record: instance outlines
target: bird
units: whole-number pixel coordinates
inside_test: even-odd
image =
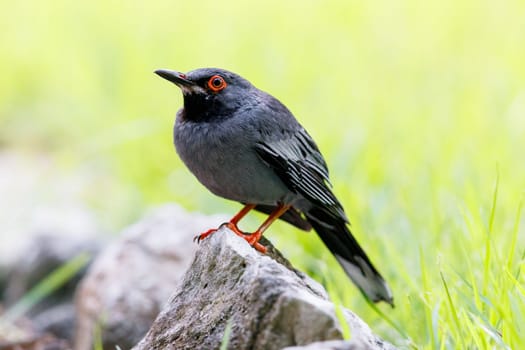
[[[266,253],[266,248],[259,241],[262,235],[275,220],[281,219],[307,232],[313,228],[344,270],[366,299],[375,302],[383,301],[394,307],[392,292],[385,280],[374,266],[349,229],[349,221],[341,204],[332,191],[326,162],[314,140],[284,104],[274,97],[258,88],[241,76],[228,70],[217,68],[199,68],[186,73],[165,69],[158,69],[154,73],[179,87],[183,96],[183,107],[176,113],[173,136],[176,151],[185,165],[204,186],[215,195],[244,204],[243,208],[224,225],[243,238],[259,252]],[[243,233],[238,227],[239,222],[253,209],[270,215],[252,234]],[[219,229],[213,228],[197,236],[197,241],[201,241]]]

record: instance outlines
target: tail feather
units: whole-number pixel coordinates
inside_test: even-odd
[[[393,297],[390,289],[383,278],[373,265],[368,257],[351,233],[344,219],[336,217],[332,214],[318,207],[312,209],[305,213],[306,217],[323,242],[332,253],[341,265],[346,273],[354,283],[367,298],[375,302],[384,301],[393,306]]]

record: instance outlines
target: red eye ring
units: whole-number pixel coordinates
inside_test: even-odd
[[[227,85],[227,84],[223,77],[219,75],[214,75],[209,79],[207,84],[209,89],[213,91],[214,92],[218,92],[224,89]]]

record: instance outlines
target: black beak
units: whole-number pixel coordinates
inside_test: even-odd
[[[195,86],[195,83],[187,79],[184,73],[180,73],[180,72],[162,69],[160,69],[155,71],[156,74],[165,79],[173,83],[182,88],[183,87],[190,87]]]

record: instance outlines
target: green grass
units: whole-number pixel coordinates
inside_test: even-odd
[[[86,253],[81,253],[54,270],[40,281],[33,287],[18,301],[6,310],[6,312],[0,315],[0,322],[11,323],[17,320],[23,316],[34,306],[72,279],[81,269],[85,268],[91,257]]]
[[[220,350],[226,350],[228,349],[228,345],[229,343],[232,330],[232,322],[230,318],[227,323],[225,328],[223,337],[221,343]]]
[[[0,19],[2,26],[0,104],[0,144],[12,150],[49,157],[61,172],[79,168],[97,180],[82,190],[83,198],[102,215],[108,227],[117,228],[135,219],[148,205],[176,200],[190,210],[233,213],[238,206],[213,197],[185,170],[172,148],[171,131],[175,110],[182,104],[179,91],[151,73],[157,68],[171,68],[183,71],[202,66],[217,66],[235,70],[282,100],[314,136],[327,160],[336,193],[346,208],[357,237],[394,290],[396,309],[379,306],[406,337],[365,303],[315,235],[294,231],[284,224],[274,225],[267,236],[298,266],[320,280],[337,282],[331,293],[366,320],[378,334],[395,343],[424,349],[489,348],[523,348],[525,344],[524,229],[522,211],[525,186],[525,45],[525,2],[453,1],[270,1],[259,3],[226,1],[79,2],[30,1],[3,4]],[[253,226],[260,217],[248,220]]]

